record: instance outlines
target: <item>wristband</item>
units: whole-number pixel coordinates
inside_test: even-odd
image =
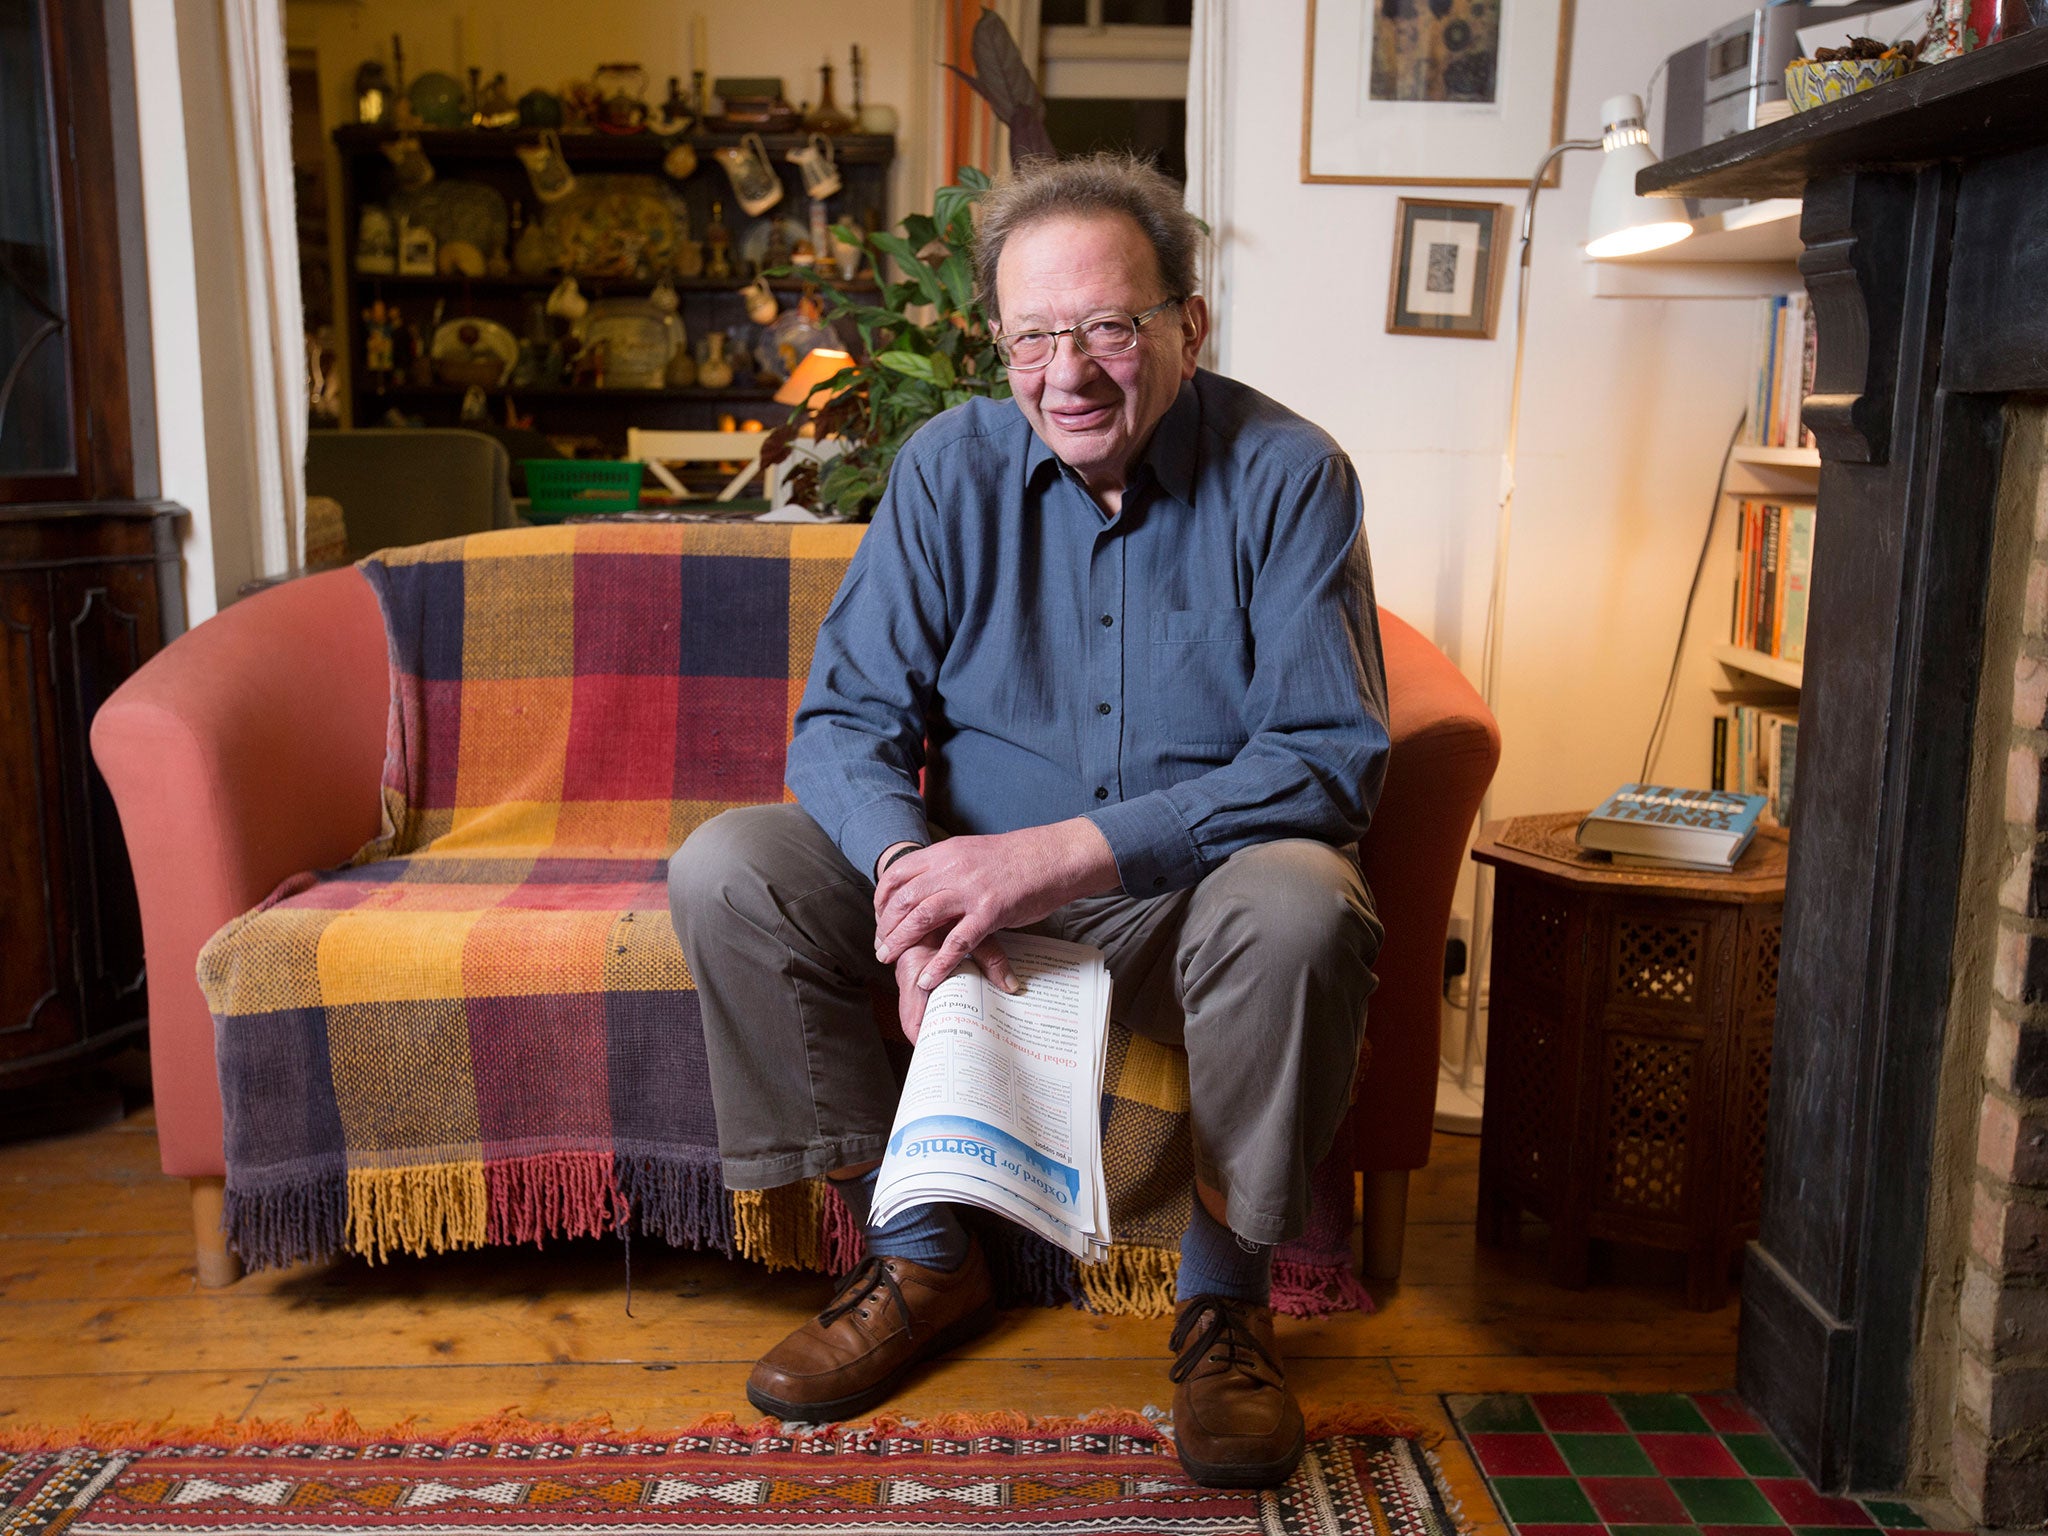
[[[906,844],[884,858],[877,871],[877,876],[886,873],[892,864],[901,858],[912,852],[920,851],[929,845],[917,844]]]

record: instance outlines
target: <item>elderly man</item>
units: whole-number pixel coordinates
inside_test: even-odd
[[[1197,367],[1208,313],[1192,286],[1199,228],[1172,184],[1139,162],[1109,156],[1031,167],[984,199],[976,271],[1015,401],[978,400],[940,415],[911,439],[821,631],[787,766],[798,804],[736,809],[694,833],[672,866],[671,907],[700,993],[725,1180],[744,1190],[828,1174],[864,1226],[898,1090],[869,1012],[869,987],[894,977],[905,1032],[915,1038],[929,991],[969,958],[1000,986],[1015,987],[996,933],[1028,926],[1105,951],[1120,1023],[1187,1051],[1197,1183],[1178,1268],[1174,1416],[1180,1459],[1205,1484],[1258,1487],[1285,1479],[1303,1450],[1302,1416],[1283,1378],[1268,1306],[1272,1247],[1303,1230],[1310,1172],[1329,1148],[1349,1100],[1381,930],[1349,847],[1368,824],[1388,754],[1384,681],[1356,473],[1327,435],[1266,397]],[[786,1419],[838,1420],[875,1406],[914,1364],[976,1335],[993,1317],[988,1265],[948,1205],[926,1205],[866,1230],[869,1257],[823,1311],[760,1359],[747,1386],[753,1404]]]

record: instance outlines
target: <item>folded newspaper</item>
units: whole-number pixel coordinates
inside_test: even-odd
[[[1111,1242],[1102,1160],[1100,1109],[1111,985],[1099,949],[1019,932],[998,935],[1021,987],[1009,995],[967,965],[931,993],[879,1174],[870,1219],[880,1226],[908,1206],[937,1201],[976,1205],[1008,1218],[1085,1260],[1101,1259]]]

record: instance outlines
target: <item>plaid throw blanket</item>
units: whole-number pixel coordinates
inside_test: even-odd
[[[298,875],[208,942],[199,975],[214,1016],[225,1118],[228,1239],[252,1268],[352,1252],[368,1258],[640,1228],[671,1243],[840,1272],[858,1262],[859,1233],[822,1182],[745,1195],[722,1188],[696,992],[667,915],[666,859],[696,825],[731,806],[782,799],[784,751],[820,621],[857,545],[859,528],[597,523],[501,532],[381,553],[360,566],[380,597],[391,649],[392,701],[383,787],[385,830],[342,869]],[[1175,1053],[1118,1031],[1109,1060],[1104,1144],[1118,1247],[1107,1264],[1083,1266],[1003,1222],[985,1230],[1010,1297],[1150,1313],[1167,1312],[1192,1175],[1184,1062]],[[1346,1266],[1352,1182],[1341,1157],[1321,1170],[1315,1230],[1280,1255],[1278,1302],[1308,1313],[1364,1301]]]

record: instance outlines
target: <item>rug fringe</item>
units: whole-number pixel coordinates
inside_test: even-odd
[[[223,1194],[223,1225],[228,1245],[240,1258],[246,1270],[253,1272],[328,1259],[344,1247],[348,1194],[345,1169],[338,1163],[329,1171],[252,1187],[228,1184]]]
[[[1346,1264],[1312,1264],[1276,1258],[1272,1268],[1272,1305],[1275,1311],[1294,1317],[1317,1318],[1352,1309],[1366,1314],[1376,1310],[1371,1295]]]
[[[376,1264],[397,1250],[416,1255],[483,1246],[486,1239],[489,1201],[484,1165],[481,1161],[386,1168],[351,1168],[347,1176],[347,1247]]]
[[[310,1413],[302,1419],[232,1420],[220,1415],[205,1425],[182,1424],[170,1417],[154,1421],[81,1418],[70,1428],[29,1425],[0,1426],[0,1453],[30,1453],[82,1448],[144,1452],[194,1446],[228,1449],[281,1447],[298,1444],[331,1444],[355,1448],[396,1443],[597,1444],[612,1447],[666,1443],[695,1435],[756,1442],[784,1438],[806,1446],[885,1436],[920,1435],[947,1438],[995,1435],[1113,1433],[1156,1442],[1166,1437],[1163,1427],[1137,1410],[1107,1407],[1072,1416],[1040,1416],[1011,1411],[941,1414],[920,1418],[882,1413],[866,1423],[795,1427],[767,1417],[745,1424],[728,1412],[711,1413],[682,1426],[620,1428],[609,1413],[564,1421],[531,1420],[514,1408],[442,1429],[421,1429],[416,1415],[376,1428],[366,1428],[346,1409]],[[1308,1435],[1316,1441],[1344,1436],[1398,1438],[1419,1442],[1434,1468],[1433,1448],[1446,1436],[1401,1413],[1349,1403],[1304,1409]]]

